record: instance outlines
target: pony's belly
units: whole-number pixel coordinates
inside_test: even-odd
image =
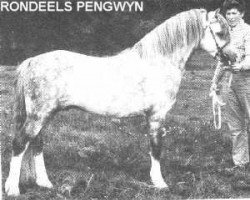
[[[148,108],[147,107],[144,103],[142,98],[140,101],[139,98],[122,98],[120,95],[107,97],[106,95],[98,96],[100,95],[87,95],[79,97],[79,96],[74,95],[69,99],[68,104],[71,105],[75,105],[80,107],[87,111],[92,112],[99,114],[106,115],[113,115],[119,117],[124,117],[133,114],[139,113]]]
[[[74,89],[70,88],[67,90],[66,105],[73,105],[81,107],[85,110],[99,114],[107,115],[114,115],[118,117],[124,117],[130,115],[134,113],[139,113],[148,108],[149,106],[145,100],[146,100],[142,91],[136,91],[136,88],[128,89],[117,86],[119,87],[105,87],[105,82],[101,85],[96,85],[91,87],[84,85],[77,88],[75,86]]]
[[[87,111],[92,112],[99,114],[106,115],[111,115],[119,117],[124,117],[128,116],[132,114],[139,114],[149,109],[153,109],[158,112],[162,113],[162,117],[171,109],[175,101],[177,90],[173,89],[159,92],[159,88],[153,92],[146,93],[143,91],[134,89],[128,90],[120,88],[119,90],[112,90],[110,87],[109,90],[102,87],[94,87],[91,89],[84,88],[82,85],[81,90],[76,89],[68,92],[67,105],[73,105],[78,106],[82,108]]]

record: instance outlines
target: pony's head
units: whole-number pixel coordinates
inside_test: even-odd
[[[229,27],[227,22],[225,18],[220,14],[219,13],[219,9],[215,10],[217,11],[212,11],[207,13],[206,11],[202,11],[203,13],[203,21],[204,33],[202,38],[201,39],[200,43],[200,47],[205,50],[211,55],[214,56],[218,53],[221,53],[222,49],[230,42],[230,38]]]

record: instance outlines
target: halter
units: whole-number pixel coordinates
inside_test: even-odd
[[[221,47],[219,45],[216,39],[215,34],[210,26],[209,27],[210,33],[211,33],[216,45],[217,51],[216,55],[213,57],[215,58],[219,57],[220,58],[222,62],[228,62],[227,59],[228,61],[227,57],[223,52],[224,47],[228,44],[228,42]]]

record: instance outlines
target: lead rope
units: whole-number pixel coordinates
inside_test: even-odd
[[[224,106],[225,104],[220,97],[220,95],[219,91],[214,90],[208,95],[212,97],[212,102],[213,116],[213,120],[215,128],[216,129],[220,129],[221,127],[221,106]],[[216,39],[215,34],[210,26],[209,25],[209,29],[212,36],[215,42],[217,50],[217,55],[216,53],[215,57],[219,56],[224,62],[227,60],[224,53],[223,52],[223,48],[229,43],[224,44],[221,48],[219,45]],[[229,82],[229,86],[230,84],[231,86],[232,76],[230,76]]]
[[[212,98],[212,105],[213,117],[213,121],[215,129],[217,129],[217,130],[221,128],[221,105],[224,103],[220,101],[218,95],[214,89],[210,94],[209,96],[213,97]],[[214,40],[218,51],[215,57],[219,56],[217,55],[221,56],[222,52],[222,50],[219,46],[216,40],[214,33],[209,25],[209,29]]]
[[[210,94],[210,95],[212,98],[212,103],[213,115],[213,119],[214,125],[217,130],[221,128],[221,106],[224,106],[225,104],[221,99],[219,95],[216,91],[212,91]]]

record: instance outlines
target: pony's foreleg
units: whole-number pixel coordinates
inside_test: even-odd
[[[160,130],[159,132],[160,124],[158,121],[151,121],[150,123],[149,121],[150,127],[150,149],[151,149],[150,153],[151,161],[151,166],[150,175],[152,182],[156,188],[168,188],[168,186],[165,182],[162,176],[161,170],[160,161],[162,146],[162,134]]]
[[[15,137],[12,142],[13,148],[12,152],[12,156],[10,164],[9,176],[8,177],[5,184],[5,191],[7,195],[12,196],[17,196],[20,194],[19,187],[19,181],[20,177],[21,165],[24,154],[27,149],[29,144],[29,140],[26,134],[25,133],[25,124],[22,129],[21,129],[19,133],[16,133]]]
[[[53,186],[48,177],[45,166],[43,152],[43,139],[41,133],[31,142],[31,146],[34,152],[35,173],[36,175],[36,184],[42,187],[50,188],[54,187]]]

